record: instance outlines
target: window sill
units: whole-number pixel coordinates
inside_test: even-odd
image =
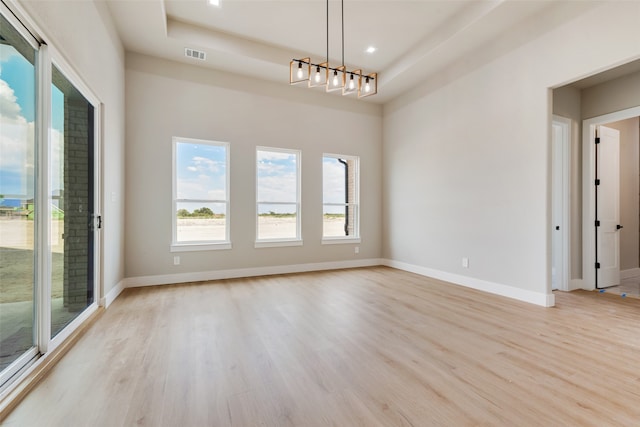
[[[197,251],[220,250],[228,250],[232,249],[232,244],[229,242],[223,242],[219,243],[188,243],[172,244],[169,252],[184,252]]]
[[[256,241],[254,247],[257,248],[283,247],[296,246],[303,246],[303,239],[295,239],[293,240],[264,240]]]
[[[357,238],[351,237],[337,237],[333,238],[329,237],[327,238],[323,238],[322,240],[322,244],[324,245],[341,244],[357,244],[361,243],[361,240],[358,236]]]

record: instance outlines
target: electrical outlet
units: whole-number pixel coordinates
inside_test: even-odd
[[[359,254],[360,250],[359,246],[356,246],[354,249],[354,253],[357,254]]]
[[[180,265],[180,256],[174,256],[174,257],[173,261],[174,265]]]
[[[469,259],[467,257],[463,257],[462,260],[462,267],[467,268],[469,268]]]

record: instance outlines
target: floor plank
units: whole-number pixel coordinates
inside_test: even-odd
[[[286,275],[133,289],[126,290],[24,401],[3,421],[6,426],[357,426],[636,425],[640,422],[640,370],[637,365],[640,354],[640,300],[590,292],[556,293],[556,308],[542,308],[385,267]]]

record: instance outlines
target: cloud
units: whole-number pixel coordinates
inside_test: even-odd
[[[208,158],[196,156],[192,158],[192,165],[187,168],[192,171],[205,172],[220,173],[223,168],[224,168],[225,164],[224,162],[216,161]]]
[[[226,200],[225,176],[214,177],[202,175],[194,179],[179,178],[177,182],[178,193],[176,198],[181,199],[214,200]]]
[[[257,153],[257,158],[258,162],[273,160],[295,160],[295,154],[291,153],[275,151],[265,151],[259,150]]]
[[[14,91],[5,81],[0,79],[0,113],[3,119],[14,121],[22,121],[26,123],[26,119],[21,114],[21,109],[17,102],[17,98],[15,95]]]
[[[258,184],[258,200],[262,202],[293,202],[295,203],[297,195],[297,181],[295,172],[281,175],[260,177]]]
[[[323,161],[323,199],[324,203],[345,203],[345,170],[344,165],[340,164],[336,161]]]
[[[9,61],[12,57],[16,56],[20,56],[13,46],[6,44],[0,44],[0,62],[5,62]]]
[[[33,122],[28,122],[21,114],[21,108],[17,103],[17,99],[12,88],[4,81],[0,79],[0,169],[4,175],[11,175],[14,179],[6,181],[21,183],[8,188],[0,187],[0,193],[33,196],[33,188],[27,188],[28,181],[25,177],[34,175],[34,142],[35,128]]]
[[[257,197],[260,202],[296,202],[297,192],[297,171],[296,164],[297,156],[292,153],[288,153],[272,151],[258,151],[257,157],[258,163],[257,167],[258,181]]]
[[[289,165],[278,164],[270,162],[259,162],[257,167],[258,171],[258,176],[262,177],[263,176],[280,174],[288,168],[292,170],[293,166]]]
[[[50,175],[51,179],[50,186],[51,190],[55,192],[56,190],[63,189],[64,185],[64,134],[55,129],[51,129],[50,139],[51,137],[51,148],[50,152],[51,158],[51,162]]]

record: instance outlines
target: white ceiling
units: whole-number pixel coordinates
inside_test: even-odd
[[[526,0],[344,0],[345,60],[347,68],[379,73],[379,94],[366,100],[383,104],[427,79],[440,79],[464,72],[459,62],[464,62],[466,71],[482,64],[594,6],[597,2]],[[309,56],[316,62],[326,57],[326,0],[220,0],[220,7],[210,6],[206,0],[106,0],[126,50],[149,55],[288,84],[290,59]],[[329,0],[329,56],[332,66],[341,64],[341,3],[337,0]],[[206,62],[184,57],[184,47],[201,50],[207,53]],[[364,52],[368,46],[375,46],[378,50],[372,54]]]

